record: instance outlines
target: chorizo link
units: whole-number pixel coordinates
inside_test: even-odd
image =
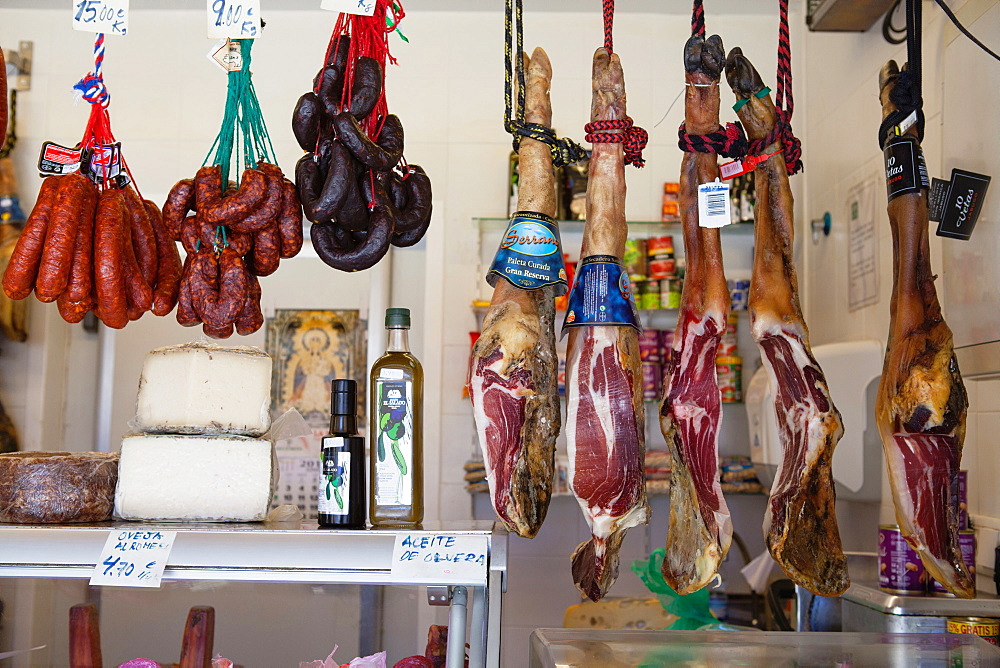
[[[261,299],[262,293],[259,281],[256,276],[251,274],[249,278],[249,286],[247,298],[243,308],[236,320],[235,324],[237,333],[244,336],[254,333],[263,325],[264,319],[261,308]]]
[[[251,257],[252,273],[258,276],[268,276],[277,270],[281,256],[281,242],[280,233],[276,225],[271,225],[257,231],[253,238],[253,249]]]
[[[194,180],[195,202],[195,209],[200,212],[209,207],[216,206],[222,197],[223,192],[221,174],[221,167],[217,165],[207,165],[200,168],[197,172]]]
[[[143,278],[150,287],[154,287],[156,283],[158,256],[156,239],[149,216],[149,212],[146,205],[130,185],[123,189],[130,225],[130,235],[136,260]]]
[[[280,258],[291,258],[298,254],[303,244],[303,215],[302,208],[299,202],[295,185],[287,179],[283,179],[282,209],[278,222],[280,238]]]
[[[191,284],[194,308],[203,322],[214,328],[222,328],[233,323],[242,309],[248,290],[248,275],[242,258],[233,249],[225,248],[216,258],[215,254],[208,252],[199,254],[193,267]]]
[[[281,211],[283,174],[276,165],[260,162],[257,168],[264,176],[266,188],[265,194],[257,209],[240,219],[228,219],[227,223],[230,229],[240,232],[255,232],[272,223],[276,224],[277,218]]]
[[[267,193],[267,180],[262,172],[253,168],[248,168],[243,171],[240,185],[236,192],[228,195],[203,208],[199,202],[199,215],[203,215],[206,222],[213,224],[230,224],[246,217],[259,207]]]
[[[93,217],[96,197],[96,186],[88,179],[78,173],[68,175],[59,192],[57,200],[53,208],[46,234],[44,247],[35,284],[36,295],[41,302],[53,302],[66,288],[68,281],[80,218],[88,215]]]
[[[93,250],[95,215],[95,211],[91,210],[90,215],[80,211],[77,233],[74,245],[68,283],[66,289],[60,296],[67,305],[60,308],[60,313],[72,311],[67,304],[84,300],[93,292]],[[70,319],[63,317],[71,322],[77,322]],[[94,199],[96,208],[96,195]]]
[[[155,316],[166,316],[177,303],[182,267],[176,243],[163,222],[163,218],[153,202],[146,200],[144,204],[147,210],[156,242],[158,255],[157,274],[153,295],[152,310]]]
[[[57,298],[56,302],[59,314],[66,322],[73,323],[77,323],[83,320],[87,313],[93,309],[96,304],[94,299],[91,294],[86,295],[84,299],[80,301],[74,301],[69,298],[68,291],[62,294]]]
[[[101,192],[99,197],[95,224],[94,247],[94,274],[98,316],[106,326],[117,329],[124,327],[128,320],[123,257],[125,244],[125,210],[124,199],[120,190],[108,189]]]
[[[66,176],[48,176],[42,183],[36,202],[26,222],[13,251],[2,280],[4,292],[9,298],[17,300],[26,298],[34,289],[49,221],[53,207],[57,199],[58,192]]]
[[[202,323],[194,308],[191,287],[192,267],[196,254],[192,252],[187,254],[182,269],[178,293],[176,319],[179,324],[185,327],[189,327]]]
[[[175,184],[170,191],[162,209],[162,221],[170,238],[176,241],[180,240],[180,234],[181,226],[188,212],[195,209],[195,179],[183,179]]]

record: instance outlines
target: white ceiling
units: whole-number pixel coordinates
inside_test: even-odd
[[[506,4],[502,0],[404,0],[404,7],[408,11],[501,11]],[[777,9],[777,0],[706,0],[705,5],[707,14],[760,14],[775,13]],[[690,12],[692,4],[689,0],[623,0],[616,3],[616,12],[639,13],[685,14]],[[600,0],[521,0],[524,11],[599,12],[601,7]],[[165,10],[185,9],[190,10],[206,8],[206,0],[130,0],[130,8],[136,10],[158,9]],[[49,9],[66,10],[68,0],[0,0],[0,9]],[[262,9],[313,10],[319,8],[320,0],[261,0]],[[791,0],[791,4],[800,4],[803,0]]]

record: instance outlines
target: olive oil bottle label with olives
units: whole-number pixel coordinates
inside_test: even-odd
[[[363,438],[357,434],[356,418],[357,388],[355,381],[347,379],[333,379],[331,386],[331,419],[330,434],[323,437],[321,445],[321,470],[317,487],[318,523],[321,527],[352,529],[363,529],[366,525],[365,443]]]
[[[375,389],[378,404],[377,423],[374,446],[375,452],[375,505],[408,506],[413,503],[413,478],[411,474],[413,459],[413,385],[411,381],[376,378]],[[388,375],[394,370],[386,369],[382,373]]]
[[[319,487],[318,512],[325,515],[348,516],[351,511],[351,498],[346,492],[351,489],[351,484],[359,484],[351,479],[351,452],[336,449],[342,444],[335,442],[345,440],[342,438],[331,438],[321,454],[322,460],[322,469]]]

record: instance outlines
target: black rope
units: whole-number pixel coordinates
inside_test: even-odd
[[[569,138],[558,138],[552,129],[540,124],[524,122],[524,114],[525,76],[522,56],[523,48],[523,29],[522,0],[507,0],[505,19],[505,130],[512,135],[512,145],[515,152],[519,150],[522,136],[547,144],[550,150],[554,167],[561,167],[581,161],[587,157],[586,151],[578,144]],[[513,78],[516,74],[517,80],[516,92],[514,91]],[[512,49],[516,44],[516,49],[512,54]]]
[[[953,23],[962,33],[983,50],[996,59],[1000,61],[1000,55],[999,55],[987,47],[968,30],[958,19],[951,9],[941,0],[935,0]]]
[[[901,44],[906,41],[906,28],[905,23],[902,28],[897,28],[892,21],[894,14],[901,4],[901,0],[895,0],[894,4],[886,13],[883,20],[882,29],[883,38],[889,43],[895,45]]]
[[[878,140],[881,149],[889,138],[894,135],[894,128],[915,112],[918,141],[923,141],[925,124],[921,86],[922,68],[921,55],[922,17],[921,0],[906,0],[907,36],[907,63],[901,71],[890,92],[890,99],[897,108],[884,119],[880,125]]]

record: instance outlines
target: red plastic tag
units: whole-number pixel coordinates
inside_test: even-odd
[[[753,171],[759,164],[780,153],[780,150],[771,154],[745,156],[744,158],[720,165],[720,175],[722,179],[727,180]]]

